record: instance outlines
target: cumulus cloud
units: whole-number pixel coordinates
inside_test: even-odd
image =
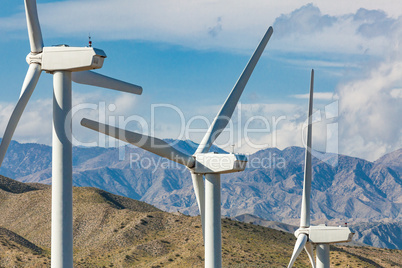
[[[389,18],[385,12],[381,10],[369,10],[361,8],[353,15],[353,21],[359,24],[356,32],[367,38],[374,38],[380,36],[387,36],[398,30],[398,20]]]
[[[341,146],[344,153],[358,156],[372,160],[374,160],[383,154],[400,148],[402,144],[402,125],[400,116],[402,113],[402,107],[400,97],[399,99],[400,90],[396,89],[402,85],[402,59],[399,58],[383,62],[367,73],[366,77],[349,82],[339,87],[338,92],[340,99],[340,117],[339,121],[341,126]]]
[[[350,54],[379,56],[383,54],[385,49],[389,47],[389,38],[400,34],[402,17],[395,18],[389,17],[383,10],[369,10],[361,8],[354,13],[350,13],[334,16],[323,14],[319,8],[312,4],[308,4],[299,8],[288,14],[282,15],[275,20],[274,27],[276,34],[280,40],[280,45],[286,43],[284,50],[291,51],[298,51],[319,54],[328,59],[339,57],[341,55],[348,57]],[[325,53],[331,53],[326,56]]]
[[[323,15],[318,7],[310,3],[300,8],[295,10],[289,14],[283,14],[276,19],[274,23],[275,30],[279,33],[276,34],[281,37],[292,34],[305,35],[311,34],[317,32],[321,32],[327,28],[332,27],[337,21],[336,17],[327,15]]]
[[[402,41],[402,17],[391,18],[384,11],[359,8],[355,13],[333,16],[322,14],[318,8],[313,5],[309,4],[279,18],[274,22],[274,27],[288,33],[279,37],[290,44],[290,50],[310,51],[314,48],[319,53],[331,52],[346,58],[351,54],[359,54],[370,56],[370,60],[360,67],[360,72],[358,76],[342,82],[338,87],[335,94],[315,94],[315,99],[329,99],[333,97],[339,98],[339,152],[345,154],[356,156],[371,160],[375,160],[384,154],[400,148],[402,144],[402,125],[400,119],[402,112],[402,106],[400,101],[402,80],[402,56],[400,52],[400,45]],[[307,94],[293,96],[299,98],[306,98]]]

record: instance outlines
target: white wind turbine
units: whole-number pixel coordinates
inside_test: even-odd
[[[304,179],[301,212],[300,228],[294,232],[297,239],[291,259],[288,268],[292,267],[296,259],[304,247],[310,260],[311,264],[313,268],[329,268],[330,264],[329,245],[335,243],[351,242],[353,234],[348,227],[341,227],[321,225],[317,226],[310,226],[310,207],[311,191],[312,169],[312,122],[313,100],[314,69],[311,71],[311,78],[308,113],[307,145],[305,157],[305,162]],[[314,260],[313,251],[314,244],[316,245],[317,267]]]
[[[31,50],[26,59],[29,66],[21,91],[20,97],[13,111],[3,136],[0,146],[0,166],[4,159],[8,147],[20,118],[43,70],[53,75],[53,130],[52,153],[52,227],[51,250],[52,256],[51,261],[52,267],[73,267],[73,248],[72,185],[72,174],[71,111],[72,99],[71,94],[72,80],[78,83],[113,89],[136,94],[142,94],[141,87],[95,73],[88,70],[101,68],[106,55],[102,50],[89,47],[70,47],[66,46],[44,47],[37,11],[36,0],[25,0],[25,7],[30,45]]]
[[[81,122],[83,126],[105,134],[137,146],[148,151],[186,166],[190,169],[194,189],[201,216],[204,237],[205,251],[205,267],[212,268],[217,268],[222,266],[221,246],[221,205],[220,174],[243,171],[246,167],[247,159],[244,155],[209,153],[209,149],[228,123],[243,91],[253,70],[265,48],[273,32],[272,26],[270,27],[265,34],[224,104],[206,133],[194,155],[188,155],[177,150],[163,140],[137,133],[117,128],[84,118]],[[205,174],[205,186],[203,179]]]

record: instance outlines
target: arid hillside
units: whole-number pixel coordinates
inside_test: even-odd
[[[145,203],[116,195],[94,188],[76,187],[74,191],[74,262],[77,267],[203,267],[203,254],[202,231],[199,217],[191,217],[176,213],[167,213]],[[1,176],[0,181],[0,267],[50,267],[50,248],[51,188],[45,185],[21,183]],[[226,267],[286,267],[296,239],[290,234],[272,229],[222,218],[223,228],[223,262]],[[360,247],[336,246],[331,250],[331,261],[335,267],[401,267],[402,251]],[[295,267],[310,267],[306,255],[303,252]]]

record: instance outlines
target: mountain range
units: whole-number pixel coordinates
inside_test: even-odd
[[[348,222],[351,227],[363,226],[368,233],[364,236],[362,231],[355,237],[361,242],[380,247],[402,248],[402,239],[386,243],[392,232],[396,234],[401,233],[402,212],[402,148],[372,162],[344,155],[330,155],[324,162],[313,157],[312,208],[312,223],[342,224]],[[198,214],[189,171],[184,167],[132,146],[119,147],[121,148],[73,147],[73,175],[74,185],[96,187],[120,195],[149,203],[162,210],[193,215]],[[271,148],[265,149],[248,156],[249,164],[244,172],[222,175],[222,216],[233,217],[245,214],[250,214],[266,220],[298,225],[299,220],[303,179],[304,149],[297,147],[289,147],[282,150]],[[51,184],[51,147],[37,144],[23,144],[13,141],[0,170],[0,174],[25,182]],[[191,155],[198,145],[189,141],[167,140],[178,149]],[[213,147],[212,151],[224,153],[219,147]]]

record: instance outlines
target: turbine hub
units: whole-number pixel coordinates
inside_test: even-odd
[[[35,53],[31,52],[27,55],[26,60],[26,62],[29,64],[35,63],[36,64],[42,64],[42,52],[38,53]]]

